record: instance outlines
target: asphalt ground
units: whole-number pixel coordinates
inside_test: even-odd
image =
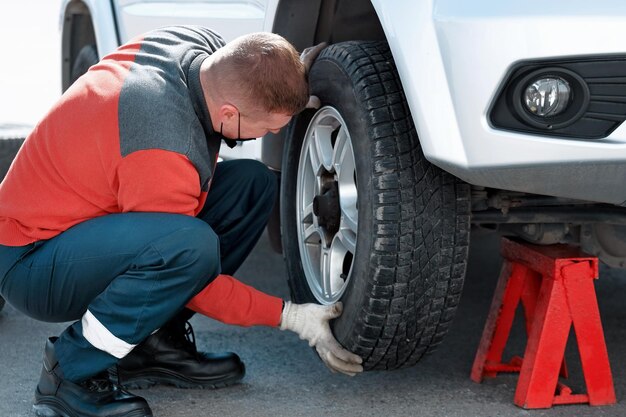
[[[518,376],[508,373],[480,384],[471,381],[469,375],[500,268],[497,235],[476,233],[473,237],[465,289],[452,329],[440,349],[411,368],[388,372],[369,372],[353,378],[330,373],[309,347],[294,334],[264,327],[244,328],[224,325],[203,317],[194,317],[192,321],[199,347],[205,350],[231,350],[237,352],[246,363],[248,373],[241,384],[217,390],[184,390],[168,387],[155,387],[137,392],[148,400],[156,416],[381,416],[494,417],[533,416],[586,417],[626,415],[626,339],[623,325],[626,313],[623,300],[626,283],[624,271],[603,269],[596,285],[618,400],[618,405],[601,407],[582,405],[559,406],[548,410],[524,410],[512,404]],[[41,357],[45,339],[62,331],[66,325],[36,322],[8,306],[0,314],[0,417],[32,416],[31,401],[41,367]],[[240,279],[274,295],[289,297],[283,258],[271,250],[264,235],[256,248],[237,274]],[[576,348],[571,342],[566,354],[571,375],[568,384],[580,393],[585,389]],[[524,340],[521,321],[516,321],[505,357],[523,353]]]
[[[626,367],[625,306],[626,275],[624,271],[603,269],[596,286],[619,404],[607,407],[591,407],[584,405],[561,406],[548,410],[524,410],[513,405],[517,375],[503,375],[482,384],[471,382],[469,375],[499,271],[498,242],[495,236],[474,234],[464,295],[451,331],[439,350],[412,368],[389,372],[371,372],[352,378],[330,373],[307,345],[294,334],[268,328],[241,328],[224,325],[199,316],[192,320],[200,349],[233,350],[241,355],[247,366],[247,374],[242,383],[232,387],[211,391],[157,387],[136,392],[148,398],[156,417],[183,416],[354,416],[511,417],[516,416],[566,417],[626,416]],[[31,128],[43,115],[60,94],[60,60],[58,22],[59,0],[23,0],[0,5],[0,43],[6,59],[0,67],[0,139],[21,136],[15,131]],[[0,313],[0,417],[32,416],[31,403],[41,367],[41,355],[46,338],[62,331],[66,325],[37,322],[7,306]],[[265,235],[237,275],[242,280],[270,293],[287,298],[286,272],[281,256],[271,252]],[[566,354],[572,376],[569,384],[580,392],[584,387],[576,350],[571,342]],[[506,357],[523,352],[524,340],[521,322],[516,322]]]

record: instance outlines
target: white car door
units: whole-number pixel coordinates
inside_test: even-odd
[[[221,34],[227,42],[243,34],[260,31],[270,31],[278,0],[168,0],[118,0],[113,2],[115,4],[120,41],[124,43],[136,36],[147,31],[164,26],[180,24],[195,24],[208,27]]]

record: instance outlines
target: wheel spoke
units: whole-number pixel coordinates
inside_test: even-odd
[[[308,244],[313,244],[317,243],[320,239],[317,226],[313,224],[312,224],[310,225],[309,225],[304,228],[303,237],[304,242]]]
[[[346,249],[348,251],[354,255],[356,251],[356,239],[357,235],[356,231],[354,231],[348,228],[340,228],[336,236],[341,242]]]
[[[342,207],[342,213],[341,228],[347,230],[355,235],[358,233],[358,214],[356,211],[356,206],[350,206],[346,208]]]
[[[334,149],[332,162],[335,172],[339,172],[342,168],[343,158],[345,158],[346,151],[349,150],[349,153],[353,153],[351,151],[351,145],[349,136],[345,126],[341,126],[339,131],[337,135]],[[349,147],[350,149],[345,149]]]
[[[321,171],[322,165],[319,154],[318,153],[314,141],[309,142],[308,150],[309,162],[312,173],[315,175]]]
[[[303,208],[302,213],[302,222],[306,224],[310,224],[313,223],[313,205],[314,204],[310,203]]]
[[[356,238],[358,231],[357,189],[355,181],[355,169],[354,154],[348,133],[344,126],[342,126],[337,136],[335,151],[333,158],[339,186],[341,217],[341,229],[339,233],[339,237],[349,251],[354,254],[356,243]]]
[[[331,285],[333,290],[333,294],[340,292],[345,285],[349,277],[353,262],[355,245],[354,241],[344,240],[344,238],[350,238],[349,234],[345,234],[340,231],[333,240],[331,244]],[[347,241],[349,245],[345,245]]]
[[[324,167],[327,171],[331,171],[332,169],[333,149],[331,141],[331,135],[334,129],[330,126],[320,124],[315,127],[314,132],[314,138],[313,138],[310,150],[312,153],[315,149],[315,154],[316,162]]]
[[[322,291],[325,298],[331,298],[332,294],[331,274],[330,265],[330,254],[328,249],[323,249],[321,254],[320,261],[320,275]]]
[[[342,127],[337,137],[337,141],[333,155],[333,165],[339,179],[345,182],[350,182],[354,184],[354,175],[355,169],[354,154],[349,136],[344,127]]]

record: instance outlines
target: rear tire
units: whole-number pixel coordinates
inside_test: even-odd
[[[82,47],[76,57],[72,65],[70,76],[70,84],[72,84],[81,76],[87,72],[90,67],[96,64],[99,60],[98,55],[97,48],[95,44],[89,44]]]
[[[6,175],[9,169],[12,162],[24,141],[24,139],[18,138],[11,138],[7,139],[3,138],[0,138],[0,181],[2,181]],[[1,295],[0,297],[0,310],[1,312],[5,305],[5,301]]]
[[[0,139],[0,181],[4,179],[9,169],[12,162],[16,155],[24,140],[25,139]],[[0,295],[0,311],[4,308],[5,304],[5,300]]]
[[[340,343],[363,358],[365,370],[389,370],[412,365],[440,344],[450,325],[460,299],[467,262],[470,224],[470,190],[468,185],[429,163],[424,156],[388,45],[383,42],[347,42],[329,46],[320,55],[311,69],[309,76],[312,93],[319,97],[324,107],[317,111],[306,111],[294,118],[289,128],[284,151],[281,191],[281,217],[283,245],[292,297],[297,303],[314,302],[329,304],[339,297],[344,305],[344,314],[333,323],[334,333]],[[338,182],[342,221],[344,216],[342,185],[336,171],[328,163],[317,181],[307,181],[316,171],[315,167],[307,173],[301,163],[308,164],[307,154],[326,145],[312,146],[321,133],[311,134],[317,126],[319,133],[328,128],[321,116],[339,113],[336,131],[347,129],[354,158],[358,219],[355,253],[344,257],[342,278],[331,276],[327,282],[345,282],[325,292],[311,283],[317,270],[311,257],[318,232],[320,245],[329,241],[337,227],[326,228],[316,214],[299,214],[299,207],[310,206],[311,193],[323,194],[320,190],[303,192],[303,184]],[[332,132],[330,144],[334,147],[345,133]],[[303,243],[302,230],[307,230],[308,240]],[[344,233],[340,226],[335,236]]]
[[[0,139],[0,181],[3,180],[7,173],[12,162],[23,143],[25,139],[19,138],[12,138],[10,139]]]

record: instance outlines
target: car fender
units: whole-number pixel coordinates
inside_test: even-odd
[[[445,67],[433,18],[436,0],[415,1],[411,0],[397,0],[392,2],[380,0],[372,0],[390,47],[416,127],[424,153],[428,159],[435,163],[438,155],[445,149],[447,164],[466,165],[466,156],[458,127]]]
[[[100,58],[113,51],[119,46],[119,42],[116,24],[117,20],[115,14],[112,1],[90,0],[83,0],[79,2],[71,0],[62,0],[60,19],[60,29],[62,32],[65,20],[72,13],[72,9],[77,3],[82,3],[89,11],[94,29],[98,54]]]
[[[626,173],[626,124],[622,124],[606,138],[589,140],[577,137],[541,136],[493,127],[489,119],[489,111],[510,71],[521,62],[592,57],[624,59],[623,39],[626,35],[626,3],[619,0],[596,2],[560,0],[548,3],[538,0],[522,2],[445,0],[395,1],[372,0],[393,55],[425,156],[429,161],[469,183],[480,186],[623,205],[626,195],[621,183]]]
[[[100,58],[116,49],[119,44],[119,38],[117,32],[117,25],[112,1],[80,0],[62,0],[60,8],[59,30],[61,35],[61,74],[62,90],[65,91],[71,83],[71,70],[75,57],[83,46],[95,43]],[[80,16],[88,16],[89,20],[88,31],[84,31],[85,27],[84,21],[80,20]]]

